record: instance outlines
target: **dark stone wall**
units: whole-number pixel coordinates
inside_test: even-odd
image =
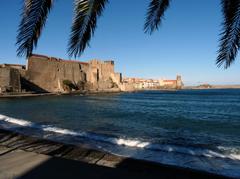
[[[63,82],[64,80],[68,80],[72,82],[73,84],[77,84],[80,82],[84,82],[86,79],[86,73],[83,71],[84,65],[76,62],[66,61],[60,60],[53,58],[43,57],[33,56],[28,59],[28,64],[25,79],[33,83],[43,89],[50,92],[60,92],[64,91],[64,87]]]
[[[18,70],[13,68],[3,67],[4,68],[0,68],[0,92],[21,92],[21,85],[20,78],[20,74]]]
[[[85,83],[84,89],[88,90],[107,89],[114,87],[113,83],[117,83],[122,80],[115,75],[114,70],[114,65],[113,61],[105,61],[105,62],[98,60],[92,60],[87,63],[85,62],[73,61],[38,55],[33,55],[28,59],[28,63],[26,73],[24,78],[30,82],[49,92],[62,92],[66,91],[63,82],[67,80],[76,85],[79,84]]]

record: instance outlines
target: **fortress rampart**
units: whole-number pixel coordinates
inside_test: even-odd
[[[25,78],[32,83],[49,92],[65,92],[64,84],[65,86],[64,81],[70,81],[74,85],[82,84],[82,88],[88,90],[101,90],[114,88],[118,88],[121,83],[121,73],[114,73],[114,61],[107,61],[91,60],[87,63],[85,62],[65,60],[60,59],[56,58],[39,55],[32,55],[28,60]]]
[[[18,70],[13,68],[5,67],[0,66],[0,93],[7,92],[20,92],[21,90],[20,78],[20,74]]]
[[[22,65],[10,64],[6,64],[0,65],[0,92],[10,91],[11,92],[19,92],[22,90],[28,91],[43,92],[69,92],[75,90],[112,91],[120,91],[122,87],[122,77],[121,73],[115,73],[114,68],[114,61],[102,61],[94,59],[87,62],[83,62],[72,60],[65,60],[58,58],[41,55],[33,55],[28,58],[26,67]]]

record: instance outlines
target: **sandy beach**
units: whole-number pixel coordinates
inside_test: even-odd
[[[30,137],[4,130],[0,130],[0,178],[77,178],[152,178],[225,178],[225,177],[195,170],[176,167],[135,159],[122,157],[99,151],[86,148],[83,146],[75,146],[47,140]]]

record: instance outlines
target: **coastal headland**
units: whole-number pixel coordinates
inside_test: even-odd
[[[194,89],[192,90],[197,89],[201,90],[208,89],[240,89],[240,85],[215,85],[205,84],[201,84],[203,85],[193,86],[186,86],[182,88],[185,89]]]

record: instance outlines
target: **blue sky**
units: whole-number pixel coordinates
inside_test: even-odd
[[[105,60],[111,59],[115,61],[115,67],[116,71],[122,72],[123,76],[151,78],[175,78],[176,74],[182,75],[184,83],[188,85],[203,83],[220,84],[240,84],[240,62],[238,57],[236,61],[229,69],[217,68],[215,64],[215,60],[217,55],[219,34],[220,33],[222,18],[220,4],[220,0],[172,0],[171,6],[167,11],[161,28],[152,35],[144,34],[143,29],[144,19],[149,0],[110,0],[102,16],[98,22],[98,27],[91,41],[90,46],[78,60],[85,61],[95,58]],[[66,52],[67,46],[73,14],[73,0],[56,0],[54,7],[50,14],[45,28],[39,41],[37,49],[34,50],[35,53],[67,59],[69,58]],[[0,37],[0,63],[18,63],[25,64],[25,58],[20,58],[16,56],[16,48],[15,44],[16,40],[17,28],[19,23],[22,4],[22,0],[1,0],[0,13],[1,20]]]

